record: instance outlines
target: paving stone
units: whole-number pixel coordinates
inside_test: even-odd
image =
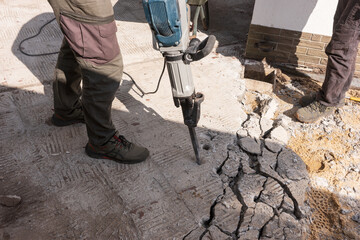
[[[252,154],[260,155],[261,153],[261,142],[253,138],[247,137],[237,140],[239,145],[243,150]]]
[[[267,178],[257,174],[252,174],[254,175],[244,175],[239,178],[238,183],[238,189],[247,207],[255,208],[256,204],[254,200],[259,196],[261,191],[263,190],[263,186]]]
[[[290,139],[288,131],[282,126],[280,125],[273,129],[270,134],[270,138],[286,145]]]
[[[14,207],[18,205],[19,203],[20,205],[21,200],[22,200],[20,196],[12,195],[0,195],[0,204],[4,206],[10,207]]]

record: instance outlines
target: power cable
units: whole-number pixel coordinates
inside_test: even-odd
[[[54,21],[57,18],[54,18],[50,20],[43,25],[41,27],[38,32],[34,35],[26,38],[22,40],[19,44],[19,51],[23,54],[27,56],[34,57],[51,55],[60,53],[59,52],[59,51],[47,53],[34,54],[28,53],[23,50],[22,44],[27,41],[36,37],[40,35],[45,26],[46,26]],[[145,92],[142,89],[136,82],[131,75],[125,72],[122,73],[126,75],[131,79],[131,80],[139,91],[140,91],[142,95],[140,96],[142,97],[145,95],[155,94],[158,90],[164,73],[165,71],[166,64],[166,60],[164,58],[164,63],[163,68],[156,87],[155,91]]]

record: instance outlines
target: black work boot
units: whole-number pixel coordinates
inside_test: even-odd
[[[63,117],[58,114],[54,113],[52,117],[51,116],[51,121],[53,125],[60,127],[66,126],[78,123],[85,123],[84,117],[83,114],[81,114],[78,116],[74,118],[68,119]]]
[[[307,123],[312,123],[316,121],[321,118],[325,117],[333,113],[334,111],[337,107],[330,107],[326,106],[319,102],[319,101],[316,100],[311,103],[305,107],[299,108],[295,114],[295,116],[300,122]]]
[[[149,155],[149,151],[145,148],[137,145],[126,140],[125,137],[116,132],[114,136],[106,143],[100,146],[91,144],[92,143],[87,143],[85,150],[88,156],[93,158],[106,159],[110,159],[120,163],[128,164],[132,164],[139,163],[146,160]]]
[[[303,97],[299,99],[299,103],[302,107],[306,107],[307,106],[316,100],[317,96],[317,93],[316,92],[312,92],[311,94],[303,96]],[[338,107],[343,107],[345,104],[345,99],[343,99],[335,106]]]

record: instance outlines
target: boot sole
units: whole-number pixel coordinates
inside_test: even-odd
[[[140,163],[146,160],[149,155],[149,151],[147,154],[147,157],[143,159],[135,160],[126,160],[118,159],[108,156],[107,155],[94,152],[93,152],[87,148],[89,147],[86,146],[85,149],[86,154],[90,157],[92,158],[99,159],[106,159],[115,161],[119,163],[128,164],[133,164]]]
[[[321,116],[318,118],[311,121],[311,120],[308,121],[302,120],[301,121],[297,112],[295,114],[295,118],[299,121],[303,123],[314,123],[319,120],[323,118],[327,117],[333,114],[335,110],[334,108],[334,110],[328,113],[323,115],[324,116]]]

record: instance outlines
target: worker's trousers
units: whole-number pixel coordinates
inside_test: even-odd
[[[334,26],[332,38],[326,49],[326,53],[328,56],[328,60],[325,79],[320,92],[319,97],[320,102],[328,106],[336,106],[341,100],[345,98],[345,94],[352,82],[355,66],[359,42],[360,32],[360,0],[339,0],[337,10],[334,19]]]
[[[64,35],[64,39],[60,51],[55,71],[55,79],[53,84],[54,104],[55,113],[66,120],[75,119],[84,114],[89,140],[92,144],[101,145],[107,142],[115,134],[115,128],[112,122],[111,113],[111,107],[123,73],[123,65],[122,58],[116,36],[117,29],[114,19],[113,9],[110,0],[48,0],[53,9],[54,13]],[[82,80],[82,88],[80,85]]]

